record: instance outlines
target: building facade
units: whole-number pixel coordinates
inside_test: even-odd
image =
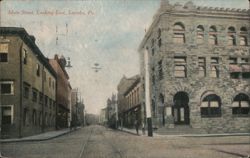
[[[65,69],[66,64],[66,60],[63,56],[59,57],[60,56],[56,55],[55,54],[54,59],[49,59],[49,63],[56,73],[57,77],[56,92],[56,101],[57,107],[56,105],[57,110],[56,121],[56,127],[59,128],[67,128],[69,124],[69,120],[70,106],[71,102],[70,101],[71,93],[71,89],[72,89],[69,82],[69,78],[68,74]]]
[[[145,106],[143,102],[141,101],[143,93],[142,94],[143,88],[142,90],[140,79],[141,81],[140,75],[135,75],[135,76],[128,78],[124,75],[117,87],[118,93],[117,97],[118,111],[119,125],[122,126],[128,127],[130,128],[134,126],[135,119],[136,120],[138,120],[139,124],[140,124],[145,121]]]
[[[0,102],[1,118],[0,116],[1,134],[2,138],[20,137],[32,135],[46,131],[55,129],[55,119],[56,109],[55,105],[56,97],[56,76],[55,72],[49,64],[48,61],[36,45],[34,36],[30,36],[23,28],[5,27],[0,27]]]
[[[124,94],[126,101],[126,107],[124,111],[123,112],[124,119],[123,125],[126,127],[134,127],[135,121],[137,120],[140,126],[141,125],[143,121],[144,124],[145,119],[142,117],[145,115],[143,110],[144,108],[141,103],[141,90],[140,77],[138,76],[133,82],[131,86],[126,90]]]
[[[249,88],[250,72],[249,62],[250,50],[249,43],[250,31],[250,11],[245,9],[233,9],[201,7],[195,6],[192,2],[188,2],[184,5],[177,4],[170,4],[167,0],[162,0],[161,5],[154,17],[153,22],[147,32],[139,48],[141,67],[141,76],[142,82],[144,85],[145,67],[145,54],[148,55],[150,82],[151,112],[154,127],[158,128],[163,127],[167,129],[172,129],[184,125],[197,131],[208,133],[250,132],[250,111],[249,100],[250,92]]]
[[[118,116],[117,109],[117,102],[116,95],[114,94],[112,94],[112,97],[107,99],[106,114],[107,118],[107,122],[108,126],[113,128],[117,127]]]
[[[72,126],[81,126],[85,125],[85,106],[82,99],[81,100],[80,91],[79,93],[78,89],[72,89],[71,96],[71,119],[72,117],[71,122]]]

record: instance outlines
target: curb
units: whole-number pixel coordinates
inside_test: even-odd
[[[57,135],[44,138],[38,138],[24,139],[26,138],[21,139],[7,140],[3,140],[5,139],[0,140],[0,143],[11,143],[26,142],[30,142],[41,141],[45,141],[53,139],[67,134],[71,133],[80,129],[82,128],[75,128],[77,129],[73,130],[66,131]]]

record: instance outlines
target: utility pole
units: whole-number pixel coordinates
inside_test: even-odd
[[[150,77],[149,70],[150,64],[148,55],[148,51],[146,48],[144,51],[144,62],[145,66],[144,64],[145,70],[145,98],[146,114],[148,130],[148,136],[152,137],[153,135],[152,125],[151,110],[151,105],[150,88],[150,80],[149,75]]]

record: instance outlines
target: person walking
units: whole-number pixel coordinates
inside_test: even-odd
[[[145,125],[143,121],[142,124],[142,134],[145,135]]]
[[[135,126],[137,135],[139,135],[139,124],[138,120],[135,120]]]

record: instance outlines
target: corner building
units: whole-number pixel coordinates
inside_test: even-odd
[[[250,87],[250,68],[249,64],[250,56],[249,38],[250,34],[250,10],[242,9],[238,9],[202,7],[195,6],[192,2],[188,2],[184,5],[177,4],[170,4],[167,0],[162,0],[161,5],[154,17],[153,22],[147,32],[139,48],[141,67],[141,72],[142,82],[145,82],[145,64],[144,54],[148,54],[150,85],[151,111],[153,123],[153,127],[167,131],[177,129],[181,126],[186,128],[181,128],[185,134],[185,130],[194,133],[221,133],[250,132],[250,109],[249,105]]]
[[[56,109],[55,105],[56,99],[56,73],[49,64],[48,60],[44,56],[36,44],[34,36],[29,35],[24,28],[8,27],[0,27],[0,109],[1,138],[22,137],[36,134],[55,129],[55,123]]]

